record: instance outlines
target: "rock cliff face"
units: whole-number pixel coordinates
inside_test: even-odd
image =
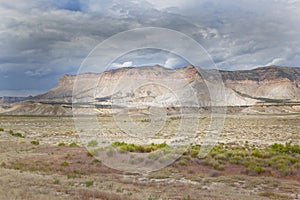
[[[15,103],[27,100],[29,100],[33,97],[29,96],[31,97],[0,97],[0,104],[6,104]]]
[[[249,97],[264,100],[262,99],[279,100],[299,100],[300,94],[300,68],[291,68],[285,67],[271,66],[269,67],[257,68],[257,69],[245,71],[223,71],[221,72],[224,82],[226,86],[232,89],[241,95]]]
[[[160,66],[151,66],[153,67],[123,68],[109,71],[98,74],[65,75],[59,82],[58,86],[54,88],[47,93],[36,97],[36,101],[52,103],[71,103],[73,94],[73,102],[82,103],[94,103],[97,105],[119,105],[126,104],[126,106],[150,105],[163,106],[209,106],[214,105],[223,106],[228,105],[232,106],[239,105],[253,105],[257,100],[242,95],[230,88],[224,88],[223,93],[221,90],[222,80],[220,75],[217,81],[215,71],[199,71],[195,66],[188,66],[174,70],[164,68]]]
[[[167,101],[175,103],[175,99],[172,100],[172,93],[188,99],[192,97],[196,93],[197,98],[200,99],[199,106],[208,106],[211,101],[219,92],[216,86],[216,71],[203,71],[200,74],[196,67],[190,66],[174,70],[167,69],[160,66],[153,66],[151,67],[129,68],[123,68],[109,71],[98,74],[94,74],[66,75],[61,78],[58,85],[47,93],[36,97],[36,100],[44,102],[60,102],[58,103],[72,102],[72,94],[74,83],[77,81],[76,87],[73,94],[76,100],[83,102],[96,99],[98,103],[102,102],[108,104],[113,100],[125,101],[134,100],[134,102],[149,101]],[[253,70],[235,71],[220,71],[221,76],[226,87],[226,97],[227,105],[234,106],[253,105],[259,101],[288,100],[298,101],[300,97],[300,68],[294,68],[272,66],[259,68]],[[133,99],[132,95],[135,95]],[[204,74],[205,80],[203,78]]]
[[[193,66],[188,66],[174,70],[164,68],[159,65],[155,66],[132,68],[122,68],[108,71],[98,74],[90,73],[75,75],[64,75],[60,80],[57,86],[46,93],[29,99],[35,103],[34,109],[39,111],[39,113],[47,113],[52,107],[48,106],[46,110],[40,108],[46,104],[64,106],[60,108],[54,107],[61,113],[69,113],[71,103],[86,104],[95,105],[99,107],[124,106],[134,107],[153,106],[163,107],[190,106],[200,107],[215,106],[247,106],[268,105],[292,103],[293,106],[300,104],[300,68],[293,68],[272,66],[259,68],[251,70],[237,71],[226,71],[202,70]],[[29,113],[35,113],[28,111],[31,107],[26,104],[26,110],[21,106],[15,106],[16,109],[10,109],[10,113],[17,113],[21,109]],[[222,83],[224,87],[222,91]]]

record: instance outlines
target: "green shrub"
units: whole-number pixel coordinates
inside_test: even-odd
[[[142,119],[141,122],[151,122],[151,119],[147,118],[148,119]]]
[[[118,147],[121,152],[132,152],[145,153],[149,153],[158,150],[158,149],[162,149],[168,147],[168,144],[167,146],[166,142],[159,144],[155,144],[153,143],[148,145],[144,145],[128,144],[124,142],[115,142],[111,144],[114,147]]]
[[[225,153],[223,154],[217,154],[215,157],[215,159],[223,161],[226,161],[228,159]]]
[[[233,156],[228,159],[228,160],[230,164],[242,164],[244,160],[244,158],[239,155],[235,155]]]
[[[300,162],[300,160],[289,155],[279,155],[272,157],[269,161],[269,165],[273,167],[277,167],[278,164],[283,164],[289,166],[298,162]]]
[[[259,174],[263,173],[264,171],[265,173],[265,168],[261,166],[255,166],[254,169],[255,172]]]
[[[87,156],[92,157],[93,157],[93,154],[92,153],[88,151],[87,154]]]
[[[4,129],[2,128],[0,128],[0,131],[4,131]]]
[[[39,141],[37,140],[33,140],[32,142],[31,140],[31,144],[35,145],[39,145]]]
[[[71,157],[70,153],[67,153],[65,157],[65,159],[67,159]]]
[[[300,154],[300,146],[296,144],[297,145],[292,145],[291,142],[286,143],[285,145],[276,143],[272,145],[271,144],[271,149],[276,152],[281,153],[293,153]]]
[[[258,174],[260,174],[264,172],[265,172],[265,168],[262,166],[257,162],[259,160],[249,160],[251,161],[246,161],[244,164],[244,165],[246,168],[248,173],[250,172],[254,172]]]
[[[61,142],[57,145],[60,146],[65,146],[67,145],[63,142]]]
[[[187,196],[182,198],[182,200],[190,200],[190,198],[191,200],[190,195]]]
[[[219,145],[214,147],[210,150],[209,155],[211,155],[213,157],[219,154],[222,154],[226,152],[226,150],[225,150],[223,145]]]
[[[85,183],[86,187],[90,187],[93,186],[94,182],[92,181],[86,181]]]
[[[124,189],[122,188],[117,188],[116,192],[119,193],[123,193],[124,191]]]
[[[27,164],[25,163],[14,163],[12,166],[13,169],[19,170],[27,166]]]
[[[224,170],[224,165],[220,162],[214,158],[209,156],[204,160],[204,165],[210,166],[217,170]]]
[[[22,134],[18,132],[16,133],[11,133],[11,135],[17,137],[24,138],[26,137]]]
[[[300,162],[297,163],[293,165],[293,168],[297,170],[298,169],[300,169]]]
[[[1,165],[2,167],[6,167],[6,163],[4,162],[2,162]]]
[[[281,163],[280,162],[277,166],[278,171],[283,175],[285,176],[292,175],[293,173],[293,169],[289,166],[285,164]]]
[[[252,153],[251,155],[259,158],[261,157],[261,155],[260,151],[256,148]]]
[[[168,146],[166,143],[167,142],[164,142],[160,144],[152,144],[154,143],[150,144],[153,146],[157,146],[159,148],[164,148]]]
[[[75,142],[73,142],[69,144],[70,147],[74,147],[79,145]]]
[[[69,163],[66,161],[65,161],[61,163],[61,167],[62,166],[66,167],[69,166]]]
[[[37,171],[36,167],[33,166],[29,167],[28,171],[29,170],[31,172]]]
[[[296,144],[296,145],[291,146],[290,149],[291,147],[291,152],[293,153],[300,154],[300,146]]]
[[[99,143],[95,140],[91,140],[88,144],[88,147],[96,147],[98,144]]]
[[[191,146],[189,150],[191,157],[195,158],[198,157],[199,153],[200,147],[199,145],[193,145],[195,146]]]
[[[95,158],[94,158],[92,162],[95,163],[101,163],[101,161],[99,159]]]
[[[179,165],[183,166],[187,166],[187,160],[185,159],[180,159],[179,161]]]
[[[97,149],[93,149],[89,151],[89,155],[90,154],[93,156],[98,154],[99,152],[104,150],[104,148],[95,148]]]
[[[13,130],[10,130],[7,132],[13,136],[18,137],[24,138],[26,137],[22,134],[18,132],[16,133],[15,134]]]

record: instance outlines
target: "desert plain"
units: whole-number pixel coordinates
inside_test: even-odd
[[[205,158],[198,158],[193,152],[199,150],[199,146],[191,145],[183,155],[170,165],[155,171],[143,174],[116,170],[106,166],[81,143],[80,133],[77,131],[72,117],[54,116],[14,116],[4,115],[0,116],[0,161],[0,199],[106,199],[110,200],[121,199],[176,199],[180,200],[189,199],[300,199],[300,156],[297,148],[300,143],[300,114],[254,114],[232,113],[226,115],[222,131],[219,135],[216,145]],[[105,121],[105,127],[100,127],[108,131],[116,131],[114,118],[109,116],[98,116],[99,121]],[[201,134],[210,122],[209,115],[204,115],[199,118],[199,133],[201,140]],[[180,118],[170,115],[167,122],[176,124]],[[142,123],[148,122],[142,117],[136,117],[136,121]],[[275,144],[282,144],[283,152],[277,151]],[[285,147],[289,145],[296,148],[292,151]],[[282,163],[287,165],[277,165]]]

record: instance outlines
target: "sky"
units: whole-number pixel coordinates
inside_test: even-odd
[[[299,67],[300,55],[300,0],[163,0],[43,0],[0,0],[0,96],[23,96],[34,95],[45,92],[54,87],[64,74],[77,74],[81,64],[95,47],[116,34],[138,28],[151,27],[157,27],[170,29],[186,35],[199,43],[211,58],[219,70],[239,70],[252,69],[256,67],[274,65],[294,67]],[[115,68],[157,64],[170,68],[183,66],[188,63],[178,55],[158,49],[143,49],[129,52],[121,57],[115,58],[111,64],[111,68]],[[132,41],[126,41],[128,45]]]

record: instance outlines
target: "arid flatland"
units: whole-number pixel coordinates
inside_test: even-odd
[[[299,156],[294,153],[263,156],[268,153],[267,147],[276,143],[284,144],[291,141],[295,146],[300,144],[299,126],[300,122],[300,115],[295,114],[285,115],[255,115],[233,114],[226,117],[223,131],[219,136],[219,145],[215,152],[223,152],[222,148],[229,148],[228,152],[221,153],[217,156],[212,155],[205,159],[198,159],[192,155],[193,149],[182,156],[179,160],[167,167],[151,173],[142,175],[138,174],[121,172],[105,166],[91,155],[81,144],[79,135],[76,131],[72,117],[43,117],[21,116],[0,116],[0,127],[4,130],[0,132],[0,141],[1,175],[0,183],[1,190],[0,199],[225,199],[300,199],[299,164]],[[261,166],[242,164],[229,159],[236,158],[227,153],[234,150],[249,156],[257,161],[262,162]],[[276,160],[276,156],[287,156],[292,162],[287,169],[280,168],[276,165],[266,164]],[[109,117],[100,117],[99,120],[105,120],[106,129],[115,130],[113,118]],[[200,133],[209,123],[209,118],[205,116],[200,118]],[[261,151],[262,155],[254,153],[256,148]],[[171,120],[180,120],[174,116]],[[246,162],[242,158],[240,162]]]

